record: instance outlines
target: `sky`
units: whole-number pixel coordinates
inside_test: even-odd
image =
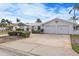
[[[70,15],[69,12],[72,8],[74,4],[75,3],[0,3],[0,20],[3,18],[10,20],[15,23],[17,18],[20,19],[21,22],[28,23],[34,23],[38,17],[39,18],[43,21],[41,22],[45,22],[51,20],[55,18],[61,18],[59,19],[69,20],[70,18],[73,14],[73,11]],[[79,12],[77,10],[76,12],[78,17],[79,13],[78,15]]]

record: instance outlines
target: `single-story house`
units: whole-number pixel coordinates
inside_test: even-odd
[[[53,19],[44,23],[27,23],[25,24],[21,23],[20,22],[19,27],[25,29],[26,31],[28,27],[29,31],[33,30],[31,29],[37,30],[38,28],[39,27],[43,29],[44,29],[44,33],[53,34],[79,34],[79,31],[75,29],[79,28],[77,27],[79,24],[69,21],[57,18],[56,18],[54,19]],[[17,25],[16,27],[18,27]],[[15,27],[14,26],[14,28],[15,28]]]
[[[12,30],[13,28],[13,24],[1,23],[0,24],[0,31]]]
[[[31,29],[37,30],[39,26],[41,29],[42,27],[42,23],[26,23],[26,27],[29,28],[29,31],[33,30]]]
[[[25,24],[21,22],[17,24],[14,24],[13,31],[14,29],[14,31],[19,28],[22,29],[27,30],[27,28],[26,24]]]
[[[79,25],[76,23],[67,21],[62,19],[56,18],[54,19],[43,24],[42,23],[43,30],[44,28],[44,33],[48,33],[57,34],[73,34],[73,31],[77,31],[75,30],[75,26]]]

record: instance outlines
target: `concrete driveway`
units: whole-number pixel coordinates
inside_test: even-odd
[[[68,35],[59,35],[47,34],[32,34],[34,35],[30,35],[32,36],[25,41],[29,42],[36,43],[38,44],[52,46],[53,46],[57,47],[55,46],[60,47],[66,47],[71,48],[70,45],[71,47],[70,43],[71,45],[70,40],[70,36]]]
[[[33,34],[29,37],[31,38],[28,38],[24,39],[11,42],[7,42],[7,43],[0,44],[0,49],[1,47],[4,48],[6,51],[6,49],[17,52],[18,53],[22,53],[22,51],[24,56],[24,54],[27,55],[33,55],[48,56],[78,56],[79,54],[78,54],[72,50],[71,45],[70,39],[69,35],[60,35],[46,34]]]

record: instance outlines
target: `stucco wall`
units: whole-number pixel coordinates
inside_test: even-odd
[[[72,25],[73,23],[66,22],[61,20],[55,20],[51,21],[43,25]]]
[[[78,34],[79,36],[79,30],[75,31],[73,31],[72,34]]]

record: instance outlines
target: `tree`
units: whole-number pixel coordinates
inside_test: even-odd
[[[76,3],[76,5],[75,3],[73,7],[69,12],[70,15],[73,10],[73,16],[70,18],[74,21],[72,22],[77,22],[75,21],[79,19],[77,16],[76,18],[76,10],[78,10],[79,12],[79,3]]]
[[[17,18],[16,21],[19,22],[20,22],[20,19]]]
[[[1,23],[5,24],[7,22],[5,21],[7,20],[3,19],[2,18]]]
[[[42,21],[38,18],[36,21],[37,23],[41,23]]]
[[[6,21],[7,20],[3,19],[1,21],[1,27],[6,27],[7,26]]]
[[[13,23],[7,19],[6,20],[7,24],[9,24],[9,25]]]

